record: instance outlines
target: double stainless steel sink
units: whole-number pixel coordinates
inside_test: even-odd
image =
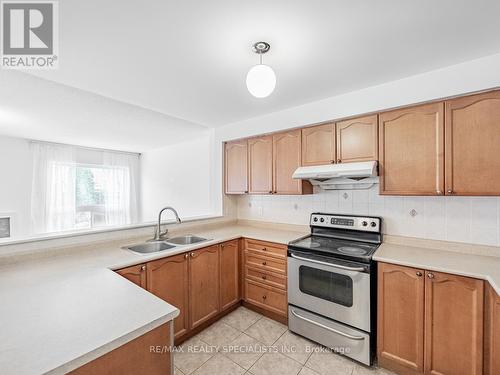
[[[145,254],[152,253],[169,250],[180,246],[190,245],[202,242],[208,240],[208,239],[200,237],[193,235],[187,235],[175,237],[161,241],[153,241],[131,246],[124,247],[124,248],[139,254]]]

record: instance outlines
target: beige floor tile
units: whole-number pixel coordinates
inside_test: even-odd
[[[322,375],[351,375],[356,365],[353,361],[334,353],[315,352],[311,355],[307,361],[305,366],[317,372]]]
[[[263,343],[267,345],[271,345],[278,340],[283,333],[287,330],[286,326],[282,324],[265,317],[263,317],[254,324],[244,331],[245,333]]]
[[[236,364],[221,354],[216,354],[193,373],[193,375],[239,375],[244,374],[246,370]]]
[[[318,346],[317,344],[304,338],[289,331],[286,331],[278,340],[275,344],[280,352],[285,355],[304,365],[311,354]]]
[[[221,347],[227,345],[237,337],[241,333],[238,330],[224,323],[225,322],[218,321],[203,331],[198,335],[200,339],[209,344],[214,346]]]
[[[181,370],[180,370],[176,367],[174,367],[174,375],[184,375]]]
[[[227,349],[228,351],[222,353],[231,360],[247,370],[261,357],[265,350],[262,344],[255,339],[243,333],[233,341]]]
[[[302,367],[299,363],[279,353],[266,353],[250,368],[249,372],[254,375],[297,375]]]
[[[306,367],[302,367],[302,368],[298,375],[319,375],[318,373]]]
[[[244,307],[241,307],[222,318],[221,321],[239,330],[239,331],[243,331],[249,327],[262,317],[262,315],[258,313],[248,309]]]
[[[388,370],[376,367],[377,366],[368,367],[361,365],[356,364],[353,372],[352,375],[396,375],[396,374]]]
[[[181,347],[182,351],[174,353],[174,366],[178,368],[184,375],[189,375],[212,357],[216,353],[214,348],[205,343],[196,336],[184,343]]]

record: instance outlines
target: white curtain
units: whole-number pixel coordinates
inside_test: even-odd
[[[39,233],[56,232],[75,229],[77,220],[77,168],[84,168],[95,170],[99,170],[99,184],[104,196],[104,226],[117,226],[138,222],[138,192],[139,170],[139,154],[134,154],[100,150],[93,150],[79,147],[40,142],[32,142],[33,162],[33,176],[31,205],[32,217],[32,233]]]
[[[31,206],[31,214],[32,232],[37,234],[42,233],[62,231],[74,228],[76,212],[75,201],[75,155],[74,148],[62,145],[43,143],[33,143],[31,144],[33,156],[33,172]]]
[[[137,154],[131,154],[111,152],[103,152],[103,163],[107,168],[104,181],[105,201],[105,220],[108,225],[120,225],[138,222],[138,191],[137,187],[139,170],[139,158]]]

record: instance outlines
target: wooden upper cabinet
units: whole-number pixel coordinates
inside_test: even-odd
[[[232,240],[234,241],[227,242],[220,245],[220,301],[221,310],[224,310],[232,306],[240,300],[239,269],[239,240]]]
[[[130,281],[143,288],[146,289],[147,285],[146,280],[147,282],[147,275],[146,270],[147,268],[146,264],[140,264],[117,270],[116,272]]]
[[[273,136],[266,136],[254,138],[248,140],[248,153],[249,193],[260,194],[265,194],[272,193],[273,189],[273,182]]]
[[[188,290],[189,286],[188,275],[188,254],[180,254],[178,255],[153,261],[148,263],[147,272],[147,290],[153,294],[176,307],[180,310],[180,314],[174,321],[174,330],[175,338],[182,336],[189,330],[189,297]]]
[[[333,123],[315,126],[302,129],[302,166],[324,165],[325,164],[334,163],[336,158],[335,145],[335,124]]]
[[[378,160],[378,130],[377,115],[374,115],[365,117],[352,119],[336,123],[336,145],[337,163],[356,162]]]
[[[379,115],[379,151],[380,193],[388,195],[444,195],[444,103],[440,102],[383,113]]]
[[[189,290],[190,312],[190,327],[195,328],[218,314],[220,310],[219,303],[219,245],[214,245],[209,247],[194,251],[190,253],[189,270]]]
[[[225,145],[225,194],[243,194],[248,192],[248,159],[247,161],[248,147],[247,140],[242,140],[238,141],[228,142]]]
[[[484,282],[480,280],[437,272],[427,271],[425,291],[425,341],[426,345],[425,362],[425,374],[460,375],[481,375],[483,371],[483,318]]]
[[[485,346],[484,375],[496,375],[500,374],[500,297],[490,285],[487,288],[485,308]]]
[[[424,363],[424,270],[383,263],[378,263],[378,316],[377,351],[379,362],[382,366],[403,373],[408,370],[422,374]]]
[[[280,133],[273,135],[273,193],[278,194],[302,194],[302,188],[307,182],[306,181],[293,179],[292,176],[296,169],[301,166],[301,129],[282,133]]]
[[[460,195],[500,195],[500,91],[491,92],[455,99],[446,102],[446,143],[445,147],[446,153],[446,193]]]

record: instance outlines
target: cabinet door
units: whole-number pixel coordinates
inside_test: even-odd
[[[220,288],[221,310],[224,310],[238,302],[240,300],[239,289],[240,289],[239,282],[239,251],[238,240],[232,241],[221,244],[220,250]]]
[[[485,307],[485,352],[484,371],[485,375],[491,375],[500,374],[500,297],[491,286],[487,286],[487,291]]]
[[[378,263],[378,313],[377,352],[380,365],[402,373],[411,371],[423,373],[424,354],[424,270],[383,263]]]
[[[118,270],[116,272],[130,281],[143,288],[147,288],[146,281],[146,268],[147,268],[146,264],[140,264]]]
[[[302,166],[308,166],[329,164],[335,162],[335,123],[315,126],[302,129]]]
[[[500,154],[499,150],[500,140],[500,91],[460,98],[446,102],[446,194],[467,195],[500,195]]]
[[[379,114],[379,151],[380,193],[387,195],[442,195],[444,188],[444,120],[443,116],[444,108],[444,103],[432,104],[414,107]]]
[[[248,192],[248,183],[247,174],[248,170],[247,157],[248,149],[246,140],[230,142],[225,144],[225,194],[243,194]]]
[[[265,136],[263,137],[253,138],[248,140],[248,155],[249,161],[248,165],[249,171],[249,192],[256,194],[267,194],[272,193],[273,186],[272,185],[272,167],[273,163],[272,156],[272,150],[273,136]]]
[[[188,313],[189,309],[188,280],[188,254],[180,254],[178,255],[153,261],[148,263],[147,271],[148,275],[147,280],[147,290],[153,294],[176,307],[180,310],[180,314],[174,321],[174,330],[175,338],[179,337],[186,333],[189,328]]]
[[[294,131],[286,132],[273,135],[273,179],[274,193],[279,194],[302,194],[302,180],[293,179],[292,176],[295,171],[301,164],[301,130],[296,130]]]
[[[483,281],[449,274],[427,271],[425,291],[425,374],[462,375],[481,375],[483,368],[483,302],[484,296]]]
[[[189,290],[190,312],[190,317],[191,328],[195,328],[216,315],[220,312],[219,305],[219,245],[214,245],[190,253],[189,266],[189,275],[190,285]]]
[[[337,154],[337,163],[356,162],[378,160],[378,130],[377,115],[370,116],[343,121],[336,124]]]

